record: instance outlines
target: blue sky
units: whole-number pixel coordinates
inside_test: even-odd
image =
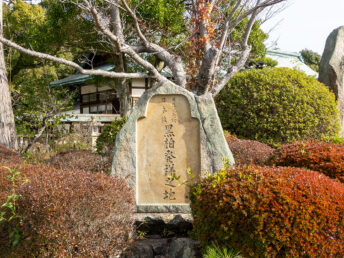
[[[306,48],[315,51],[321,55],[324,49],[326,39],[331,32],[336,28],[343,25],[344,27],[344,0],[290,0],[287,8],[262,25],[263,30],[267,32],[272,28],[274,28],[269,35],[270,36],[267,42],[267,46],[271,45],[272,42],[277,40],[277,47],[286,51],[298,52]]]

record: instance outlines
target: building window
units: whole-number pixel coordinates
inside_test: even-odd
[[[91,106],[90,109],[90,113],[92,114],[96,114],[98,110],[98,107],[97,109],[98,106]]]
[[[98,105],[94,105],[90,106],[90,112],[88,113],[93,114],[110,114],[114,113],[111,111],[113,111],[112,104],[106,104],[108,105],[102,104]]]
[[[94,94],[90,94],[89,97],[89,102],[97,102],[97,93],[92,93]]]
[[[84,111],[81,113],[85,114],[89,114],[89,107],[83,107],[82,111]]]
[[[109,98],[108,94],[110,93],[104,92],[100,92],[99,95],[99,99],[102,103],[102,101],[107,101]]]
[[[81,97],[81,112],[84,114],[115,114],[119,113],[119,108],[120,102],[116,94],[116,91],[112,90],[107,90],[105,91],[85,94],[84,93]]]
[[[89,95],[83,95],[82,98],[82,102],[85,103],[89,103],[90,102],[89,97]]]
[[[100,113],[104,113],[106,110],[106,105],[99,105],[98,108],[98,112]]]

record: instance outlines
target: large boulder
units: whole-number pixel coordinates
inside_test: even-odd
[[[341,127],[341,135],[344,136],[344,90],[344,25],[331,32],[327,39],[324,51],[321,60],[319,70],[319,81],[330,87],[329,88],[335,93],[336,98],[338,102],[338,108],[340,113]]]
[[[129,186],[136,190],[137,212],[190,212],[187,197],[188,193],[187,186],[179,183],[191,177],[186,173],[190,167],[197,177],[201,177],[208,172],[213,173],[223,167],[222,159],[227,158],[229,164],[233,164],[234,160],[226,142],[213,99],[211,95],[197,96],[186,90],[171,83],[166,83],[146,91],[135,106],[126,123],[117,135],[111,174],[126,179]],[[175,175],[181,178],[178,183],[174,181]],[[169,187],[173,182],[175,186]],[[174,173],[170,173],[173,169]]]

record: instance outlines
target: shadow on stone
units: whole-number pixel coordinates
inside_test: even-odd
[[[145,216],[137,219],[135,223],[136,229],[138,235],[143,235],[147,238],[153,238],[176,237],[187,237],[190,232],[191,232],[192,228],[192,221],[191,216],[185,214],[181,215],[177,214],[177,215],[170,214],[158,215],[153,214],[149,215],[145,214]]]
[[[132,248],[120,257],[127,258],[174,258],[198,258],[202,257],[201,252],[201,248],[199,242],[188,238],[167,238],[163,239],[151,239],[139,240],[134,243]]]

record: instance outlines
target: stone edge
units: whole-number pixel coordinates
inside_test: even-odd
[[[163,205],[137,205],[136,208],[136,212],[139,213],[188,213],[186,214],[191,213],[191,209],[189,204],[181,205],[165,205],[161,204]]]
[[[206,109],[202,112],[200,109],[200,104],[206,102],[206,96],[200,97],[196,97],[190,92],[180,87],[170,83],[163,83],[165,84],[158,85],[146,91],[136,104],[133,111],[128,118],[127,122],[118,134],[116,138],[116,145],[114,151],[114,157],[111,169],[111,175],[125,178],[128,184],[134,191],[136,194],[136,176],[137,178],[136,161],[137,146],[136,139],[136,123],[139,118],[145,117],[147,110],[147,105],[152,97],[156,95],[171,94],[180,94],[184,96],[188,99],[190,106],[191,116],[198,119],[200,123],[201,160],[201,173],[202,177],[206,171],[212,173],[222,167],[214,167],[214,165],[203,161],[208,160],[214,155],[218,160],[218,156],[227,157],[231,163],[234,163],[234,159],[228,147],[228,145],[218,153],[215,149],[217,148],[214,141],[207,142],[209,134],[212,130],[211,125],[204,126],[204,122],[207,118],[205,113]],[[180,205],[172,205],[159,204],[157,205],[137,205],[137,213],[168,213],[172,212],[177,213],[191,213],[190,204]],[[126,153],[135,153],[135,155],[121,156],[117,155],[123,150],[128,152]],[[216,132],[216,135],[225,141],[223,132]],[[119,141],[124,138],[126,141],[128,146],[125,148]],[[213,118],[215,115],[219,121],[217,114],[212,114]],[[118,158],[123,160],[119,161],[115,158],[118,156]],[[216,127],[220,124],[217,120]],[[215,106],[214,100],[211,105]],[[128,171],[135,171],[135,173],[131,173]],[[135,193],[135,202],[137,199]]]

